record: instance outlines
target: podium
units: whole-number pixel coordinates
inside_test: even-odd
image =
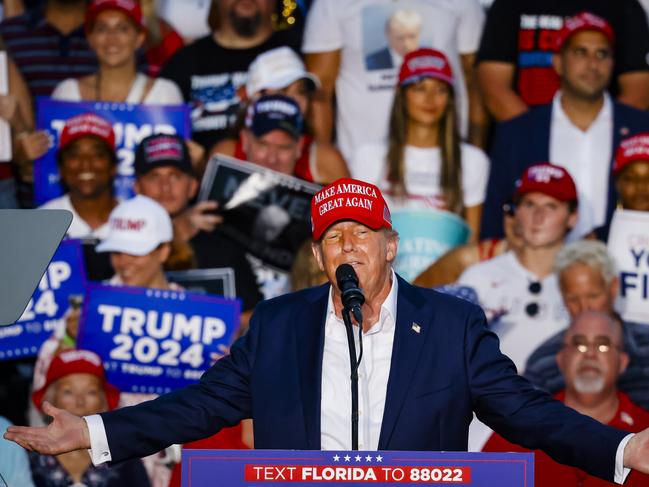
[[[364,484],[379,486],[404,485],[469,485],[473,487],[534,487],[534,453],[477,453],[455,452],[371,451],[258,450],[183,450],[182,467],[182,487],[210,487],[217,484],[232,487],[241,487],[287,485],[309,485],[356,486]]]

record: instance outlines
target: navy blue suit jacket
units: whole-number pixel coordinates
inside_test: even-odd
[[[396,325],[385,407],[378,448],[382,450],[466,451],[468,426],[474,409],[479,418],[511,441],[532,449],[541,448],[560,461],[574,464],[600,477],[613,480],[616,448],[626,433],[603,425],[562,405],[518,375],[512,362],[500,353],[497,336],[487,329],[484,315],[480,308],[463,300],[411,285],[399,278]],[[325,321],[330,285],[324,285],[263,302],[257,305],[247,334],[232,345],[231,354],[217,362],[202,378],[199,384],[162,396],[151,402],[102,414],[113,461],[151,454],[172,443],[182,443],[211,435],[221,428],[250,417],[254,419],[255,447],[266,449],[320,449],[321,379]],[[420,325],[420,333],[413,331],[412,323]]]
[[[390,48],[386,47],[378,51],[373,52],[366,56],[365,61],[367,71],[368,70],[388,69],[394,67],[392,57],[389,49]]]
[[[516,180],[521,177],[525,169],[537,162],[554,162],[549,160],[550,128],[552,116],[552,103],[538,106],[515,118],[498,124],[491,152],[491,168],[482,215],[481,238],[503,238],[503,214],[502,207],[511,197],[514,192]],[[613,156],[621,140],[636,133],[649,130],[649,114],[626,105],[613,101],[613,126],[612,140]],[[606,240],[611,219],[617,200],[613,177],[609,174],[608,198],[606,224],[596,232],[600,239]],[[612,171],[613,157],[610,167]]]

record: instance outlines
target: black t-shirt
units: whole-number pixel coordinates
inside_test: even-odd
[[[275,33],[265,42],[253,48],[243,49],[231,49],[220,46],[211,35],[200,39],[178,51],[168,62],[161,71],[160,76],[172,80],[178,84],[186,102],[191,103],[192,113],[192,138],[208,150],[216,143],[228,135],[228,130],[234,124],[240,104],[241,95],[246,86],[248,66],[259,54],[276,47],[287,45],[297,50],[299,45],[295,46],[295,36],[284,32]]]
[[[243,302],[242,307],[244,311],[252,309],[262,298],[252,269],[245,255],[245,251],[217,230],[209,233],[201,231],[190,241],[197,260],[197,267],[201,269],[222,268],[229,267],[234,269],[236,294]]]
[[[587,10],[608,20],[615,33],[615,75],[628,72],[649,70],[647,59],[649,51],[649,32],[645,13],[638,0],[496,0],[489,10],[478,55],[478,61],[499,61],[514,64],[517,68],[516,90],[527,105],[538,105],[550,102],[559,85],[559,79],[552,67],[552,56],[558,32],[562,27],[565,18]]]

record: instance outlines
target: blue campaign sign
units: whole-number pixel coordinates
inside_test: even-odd
[[[125,392],[164,393],[196,382],[213,361],[220,356],[233,340],[239,327],[240,301],[212,296],[175,291],[159,290],[131,287],[116,287],[101,285],[89,285],[80,324],[78,343],[80,348],[92,350],[99,354],[104,362],[108,380]]]
[[[52,142],[50,149],[44,156],[34,162],[34,182],[35,204],[40,205],[63,194],[63,189],[60,183],[56,159],[59,137],[67,119],[86,112],[93,112],[112,122],[116,138],[118,165],[118,174],[115,180],[115,194],[120,199],[129,199],[133,194],[134,170],[133,166],[135,149],[143,138],[154,133],[178,134],[188,139],[191,135],[189,106],[185,105],[166,106],[158,105],[138,105],[122,103],[96,102],[68,102],[52,100],[48,98],[38,98],[37,103],[37,129],[49,131]]]
[[[85,293],[86,277],[80,240],[70,239],[61,242],[40,282],[22,315],[14,324],[0,329],[0,360],[14,359],[20,357],[35,356],[43,342],[59,327],[64,327],[63,318],[69,306],[69,300],[71,296],[78,296],[82,297]]]
[[[212,487],[215,478],[219,478],[219,484],[231,487],[296,484],[303,485],[314,483],[321,485],[352,486],[364,483],[375,485],[426,484],[470,485],[474,487],[534,487],[534,453],[413,452],[385,451],[313,451],[257,450],[183,450],[182,461],[182,487]]]

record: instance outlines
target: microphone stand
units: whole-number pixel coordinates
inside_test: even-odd
[[[342,312],[343,319],[346,329],[349,349],[351,373],[351,402],[352,450],[358,450],[358,429],[359,417],[358,394],[358,370],[362,357],[363,348],[362,343],[362,316],[358,307],[355,311],[354,315],[357,319],[359,327],[359,346],[360,352],[357,359],[351,317],[352,309],[345,307]]]

